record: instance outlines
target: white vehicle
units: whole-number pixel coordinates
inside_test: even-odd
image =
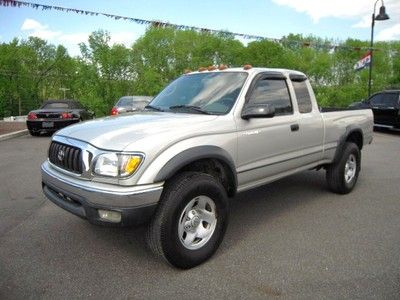
[[[350,192],[356,184],[360,170],[362,147],[372,142],[373,116],[371,110],[351,110],[320,113],[311,85],[306,76],[298,71],[280,69],[252,68],[248,66],[244,68],[223,68],[183,75],[169,85],[141,112],[99,119],[68,127],[59,131],[53,136],[49,151],[49,158],[42,165],[43,191],[50,200],[70,212],[97,224],[131,225],[149,222],[148,241],[152,250],[178,268],[191,268],[207,260],[217,249],[222,240],[228,223],[229,201],[236,193],[248,190],[295,173],[315,168],[325,168],[328,186],[333,192],[344,194]]]
[[[148,103],[153,99],[153,97],[147,96],[122,96],[117,102],[111,111],[111,115],[117,115],[122,113],[133,112],[143,110]]]

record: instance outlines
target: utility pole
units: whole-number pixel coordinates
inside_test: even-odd
[[[58,89],[62,91],[63,91],[63,95],[64,95],[63,99],[66,99],[66,91],[69,91],[71,89],[67,88],[61,87],[63,88]]]

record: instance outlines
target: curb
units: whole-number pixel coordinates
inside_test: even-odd
[[[23,129],[25,130],[22,130],[1,135],[0,136],[0,141],[6,140],[9,139],[16,137],[22,136],[27,134],[28,133],[28,129]]]

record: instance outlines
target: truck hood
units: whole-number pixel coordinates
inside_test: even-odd
[[[107,150],[120,151],[126,150],[127,146],[132,143],[139,144],[142,139],[158,141],[159,139],[168,140],[180,138],[189,133],[192,134],[201,131],[210,130],[210,122],[219,117],[212,115],[189,114],[183,113],[153,112],[140,112],[123,115],[106,117],[69,126],[57,132],[56,135],[77,139],[89,143],[98,148]]]

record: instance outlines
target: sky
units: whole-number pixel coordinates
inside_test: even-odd
[[[84,1],[76,0],[24,0],[30,2],[87,10],[144,19],[157,20],[178,24],[263,36],[273,38],[280,38],[291,33],[297,34],[310,35],[342,41],[348,38],[354,38],[369,41],[371,32],[371,17],[375,1],[371,0],[222,0],[204,0],[200,1],[180,0],[88,0]],[[55,45],[62,44],[66,47],[71,55],[79,55],[79,49],[78,44],[87,41],[88,35],[95,30],[102,29],[109,31],[112,38],[110,43],[121,43],[131,47],[133,42],[145,32],[146,26],[122,20],[116,20],[102,16],[88,16],[79,14],[28,8],[17,8],[0,6],[0,42],[8,42],[14,38],[26,39],[30,36],[36,36],[46,40]],[[385,4],[390,20],[377,22],[375,26],[375,40],[400,40],[400,0],[386,0]],[[381,4],[379,0],[377,6],[377,14]]]

